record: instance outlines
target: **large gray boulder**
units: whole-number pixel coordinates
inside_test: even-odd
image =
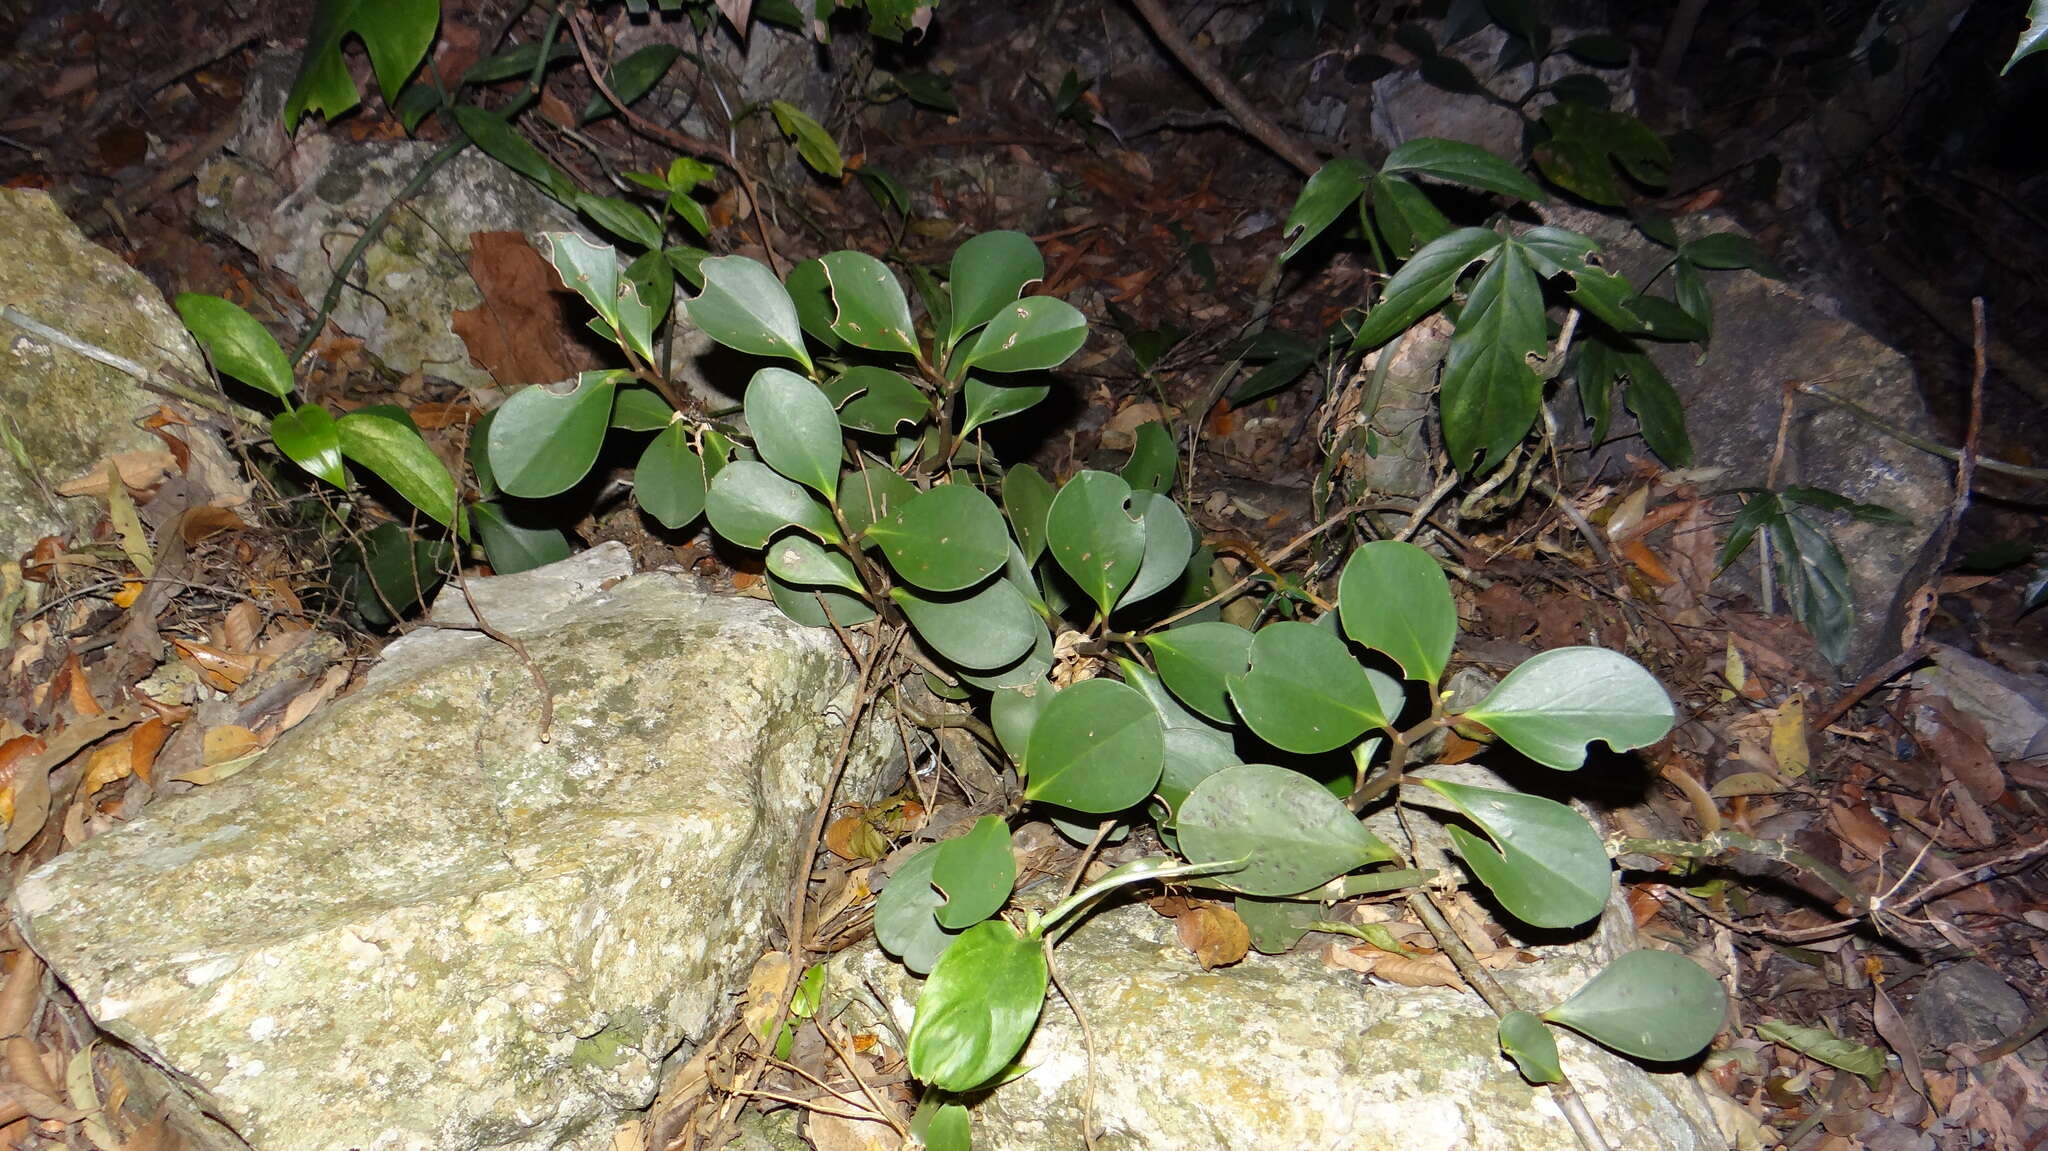
[[[164,453],[165,445],[137,423],[170,398],[80,348],[113,354],[173,388],[204,380],[208,373],[201,353],[155,287],[140,273],[86,237],[42,190],[0,188],[0,305],[55,332],[55,337],[0,320],[0,543],[0,559],[14,559],[44,535],[85,533],[107,510],[103,500],[59,496],[57,488],[120,453]],[[187,468],[207,499],[238,503],[237,470],[214,434],[189,425],[176,429],[193,450]]]
[[[465,1151],[476,1148],[608,1150],[617,1114],[652,1102],[662,1061],[711,1035],[770,934],[841,736],[855,685],[831,633],[798,628],[762,602],[706,595],[683,576],[653,572],[606,586],[629,567],[616,543],[542,571],[471,584],[490,623],[522,640],[554,691],[552,739],[539,743],[540,693],[519,656],[477,631],[426,628],[395,643],[365,687],[286,735],[241,775],[158,805],[133,824],[85,843],[25,879],[15,904],[23,933],[101,1026],[177,1083],[188,1132],[200,1147],[291,1151]],[[864,736],[855,742],[841,797],[877,796],[893,742]],[[440,618],[459,623],[467,603],[451,589]]]

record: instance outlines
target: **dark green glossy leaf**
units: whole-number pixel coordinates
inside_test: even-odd
[[[1028,684],[992,692],[990,706],[990,723],[1003,749],[1023,770],[1028,771],[1025,755],[1029,745],[1029,737],[1040,715],[1055,693],[1053,686],[1045,680],[1037,680]]]
[[[1455,466],[1479,475],[1491,470],[1531,430],[1541,405],[1542,384],[1527,359],[1547,350],[1542,288],[1519,245],[1506,244],[1473,284],[1452,339],[1444,370],[1440,399],[1445,448]]]
[[[669,529],[678,529],[693,521],[704,509],[708,483],[703,459],[692,449],[686,424],[670,424],[652,439],[639,457],[634,476],[636,498],[641,508]]]
[[[873,922],[876,939],[888,952],[902,960],[906,968],[919,975],[928,974],[942,954],[956,940],[958,932],[949,931],[937,922],[936,913],[946,898],[933,888],[932,877],[944,844],[932,844],[909,857],[890,877],[887,885],[877,894]]]
[[[1032,649],[1014,663],[991,671],[980,671],[963,668],[958,670],[959,677],[965,683],[989,692],[1015,688],[1044,681],[1053,666],[1054,646],[1050,631],[1041,620],[1035,627]],[[1028,603],[1035,598],[1035,593],[1018,588]],[[1012,587],[1019,587],[1014,579],[1008,579]]]
[[[835,498],[842,451],[839,415],[827,395],[807,379],[785,369],[770,366],[755,373],[744,394],[744,410],[748,427],[762,460],[778,472],[830,499]]]
[[[1200,714],[1223,724],[1236,721],[1229,700],[1229,681],[1246,673],[1253,634],[1238,626],[1220,621],[1185,625],[1149,634],[1144,638],[1164,683],[1178,699]]]
[[[1645,746],[1662,739],[1674,723],[1674,709],[1667,693],[1651,674],[1625,655],[1597,647],[1564,647],[1541,653],[1512,670],[1481,702],[1465,712],[1465,717],[1484,724],[1528,758],[1558,770],[1574,770],[1583,765],[1587,744],[1601,739],[1617,752]]]
[[[1132,508],[1131,487],[1120,477],[1104,472],[1085,469],[1066,483],[1052,503],[1046,517],[1049,549],[1063,570],[1097,607],[1099,613],[1106,616],[1125,589],[1131,585],[1144,561],[1147,531],[1139,513]]]
[[[1010,519],[1019,545],[1027,565],[1034,565],[1047,547],[1046,527],[1049,510],[1056,496],[1054,488],[1035,468],[1027,464],[1012,466],[1005,474],[1001,488],[1004,508]]]
[[[831,330],[850,344],[871,350],[908,354],[916,353],[915,331],[904,293],[896,278],[880,260],[857,251],[836,251],[821,258],[837,309]]]
[[[523,78],[531,75],[539,59],[543,45],[540,41],[529,41],[480,61],[466,69],[458,82],[463,86],[483,85],[514,78]],[[550,64],[576,56],[576,50],[573,44],[558,41],[548,46],[547,58]]]
[[[1164,763],[1164,730],[1157,712],[1137,690],[1111,679],[1093,679],[1066,688],[1046,703],[1030,732],[1026,756],[1029,772],[1025,798],[1095,815],[1116,812],[1143,802],[1158,782]]]
[[[903,503],[891,516],[876,521],[865,530],[864,539],[879,546],[896,574],[908,584],[929,592],[956,592],[972,586],[1004,566],[1010,554],[1010,537],[1002,514],[986,495],[966,482],[938,485]]]
[[[1254,635],[1248,654],[1249,670],[1229,682],[1230,697],[1250,730],[1276,747],[1299,754],[1315,754],[1345,746],[1368,730],[1386,726],[1399,712],[1405,699],[1400,684],[1387,675],[1361,666],[1332,630],[1297,622],[1285,621],[1269,625]]]
[[[561,529],[550,526],[534,526],[521,523],[505,508],[493,502],[479,502],[471,506],[470,514],[494,573],[504,575],[529,570],[568,558],[572,553],[571,542]]]
[[[387,521],[362,534],[360,547],[353,550],[354,567],[345,581],[352,583],[357,610],[371,626],[384,626],[409,610],[439,585],[454,553],[447,541],[410,537],[400,525]]]
[[[1626,192],[1617,174],[1617,166],[1638,182],[1660,188],[1668,181],[1671,159],[1667,146],[1653,131],[1633,116],[1574,101],[1562,101],[1545,108],[1540,117],[1551,138],[1535,150],[1535,159],[1541,172],[1559,186],[1597,204],[1615,206],[1624,202]]]
[[[330,120],[355,107],[360,97],[342,50],[345,40],[352,34],[361,38],[386,101],[394,99],[408,76],[417,68],[431,44],[441,15],[437,0],[323,0],[316,9],[298,72],[284,102],[283,119],[287,133],[293,130],[305,111],[318,111]]]
[[[1307,181],[1283,225],[1283,234],[1290,242],[1279,258],[1285,260],[1295,255],[1349,209],[1365,190],[1365,182],[1373,176],[1373,169],[1366,161],[1350,156],[1339,156],[1327,162]]]
[[[1177,505],[1168,497],[1151,491],[1137,490],[1131,494],[1131,507],[1140,515],[1145,534],[1144,554],[1138,572],[1118,601],[1118,607],[1139,603],[1179,582],[1195,545],[1192,530]]]
[[[574,204],[576,208],[606,231],[615,236],[646,249],[658,249],[663,245],[660,225],[639,205],[620,198],[581,193],[575,197]]]
[[[988,920],[964,931],[937,961],[919,995],[907,1051],[910,1072],[921,1081],[945,1091],[963,1093],[988,1084],[1008,1067],[1029,1039],[1044,1001],[1049,975],[1042,943],[1036,936],[1021,936],[1008,923]]]
[[[1380,169],[1384,175],[1409,172],[1476,189],[1503,194],[1525,201],[1539,201],[1544,199],[1541,189],[1512,163],[1478,146],[1456,140],[1433,138],[1421,138],[1409,141],[1395,148]]]
[[[1234,900],[1235,910],[1248,929],[1252,947],[1263,954],[1282,954],[1292,949],[1311,929],[1314,924],[1327,916],[1325,909],[1317,902],[1279,898],[1263,898],[1241,895]]]
[[[1680,399],[1649,355],[1639,351],[1624,358],[1622,365],[1629,382],[1624,398],[1625,405],[1636,417],[1645,441],[1666,465],[1673,468],[1690,467],[1693,461],[1693,449],[1686,426]]]
[[[503,117],[476,105],[458,103],[452,110],[457,123],[466,137],[487,155],[546,189],[551,196],[565,202],[571,202],[580,190],[570,178],[550,162]]]
[[[642,386],[617,387],[613,408],[609,422],[611,427],[635,432],[660,431],[671,425],[675,411],[660,394],[651,388]]]
[[[1524,1077],[1533,1083],[1554,1083],[1564,1081],[1555,1039],[1538,1015],[1516,1009],[1501,1017],[1497,1032],[1501,1049],[1513,1059]]]
[[[1600,67],[1615,68],[1627,66],[1632,56],[1628,43],[1617,36],[1602,34],[1589,34],[1576,37],[1565,44],[1563,50],[1585,62]]]
[[[606,84],[621,106],[630,106],[654,88],[681,54],[681,48],[670,44],[657,42],[646,45],[613,64],[606,71]],[[615,105],[601,92],[593,96],[582,111],[580,122],[585,123],[614,113]]]
[[[542,233],[543,254],[556,269],[565,286],[578,293],[606,324],[617,328],[620,272],[615,252],[610,246],[594,244],[571,232]]]
[[[309,404],[275,415],[271,422],[272,441],[282,453],[309,473],[339,488],[347,487],[347,477],[343,465],[340,441],[335,421],[324,408]]]
[[[1671,301],[1658,296],[1638,294],[1629,301],[1629,307],[1640,322],[1640,334],[1656,340],[1671,342],[1701,342],[1710,334],[1701,322]]]
[[[1022,412],[1038,404],[1050,394],[1049,385],[997,385],[988,383],[977,377],[970,376],[963,385],[966,413],[959,435],[964,438],[981,426]]]
[[[918,593],[899,587],[890,592],[923,643],[941,657],[964,668],[987,671],[1007,667],[1030,652],[1045,625],[1012,584],[996,578],[974,592],[944,595]]]
[[[1280,896],[1305,892],[1366,864],[1395,859],[1394,851],[1370,831],[1334,795],[1310,778],[1278,766],[1254,764],[1226,768],[1209,776],[1196,787],[1181,808],[1176,827],[1182,852],[1191,863],[1248,859],[1244,867],[1223,877],[1231,888],[1251,895]]]
[[[1894,509],[1879,504],[1858,502],[1833,491],[1805,485],[1786,485],[1778,491],[1784,501],[1827,510],[1842,511],[1863,522],[1898,525],[1911,524],[1910,518]]]
[[[1454,58],[1443,56],[1429,56],[1420,60],[1417,67],[1418,74],[1426,83],[1453,94],[1477,96],[1485,94],[1485,88],[1464,63]]]
[[[522,498],[544,498],[570,489],[588,473],[602,447],[614,401],[614,374],[607,372],[585,372],[571,392],[559,395],[537,384],[514,393],[498,409],[489,430],[487,448],[495,481],[505,493]]]
[[[1681,256],[1701,268],[1717,270],[1732,270],[1768,266],[1769,262],[1752,239],[1739,233],[1724,232],[1705,235],[1684,244],[1680,250]]]
[[[953,309],[948,330],[948,345],[957,343],[963,336],[993,319],[1000,310],[1017,300],[1022,289],[1043,278],[1045,271],[1042,255],[1028,236],[1016,231],[989,231],[970,238],[957,249],[952,260],[949,284]]]
[[[935,916],[942,927],[960,931],[995,914],[1008,901],[1017,875],[1008,825],[1000,818],[992,815],[979,818],[967,834],[941,842],[930,883],[947,896],[947,902],[938,909]]]
[[[1134,445],[1131,457],[1120,474],[1134,490],[1166,494],[1173,485],[1178,463],[1178,447],[1171,432],[1163,422],[1153,421],[1141,425],[1134,434]]]
[[[1407,677],[1435,685],[1448,661],[1457,632],[1457,610],[1441,565],[1423,549],[1401,541],[1382,540],[1363,544],[1348,558],[1339,583],[1339,604],[1345,634],[1362,645],[1383,652],[1400,665]]]
[[[215,368],[222,374],[230,376],[275,397],[286,398],[293,394],[294,384],[290,362],[280,345],[251,315],[236,304],[217,296],[182,292],[173,302],[184,324],[205,349]]]
[[[1568,1000],[1541,1014],[1545,1020],[1566,1026],[1614,1050],[1643,1059],[1666,1062],[1688,1059],[1704,1048],[1718,1032],[1726,1016],[1726,996],[1719,982],[1686,957],[1663,951],[1641,950],[1625,953],[1600,972]]]
[[[894,177],[885,170],[871,164],[863,166],[856,173],[861,183],[884,210],[892,209],[900,216],[907,217],[912,214],[913,206],[906,188]]]
[[[1388,283],[1382,298],[1369,314],[1353,342],[1354,351],[1375,348],[1412,326],[1418,320],[1439,307],[1448,299],[1457,280],[1473,262],[1489,257],[1504,241],[1499,234],[1483,228],[1463,228],[1440,237],[1417,252]]]
[[[741,255],[705,258],[698,267],[704,281],[702,293],[682,304],[688,319],[718,343],[745,353],[793,359],[808,371],[812,368],[793,301],[766,266]]]
[[[1600,916],[1611,888],[1611,863],[1597,831],[1571,807],[1541,797],[1427,779],[1418,782],[1442,795],[1482,828],[1492,845],[1455,824],[1446,827],[1460,856],[1509,912],[1534,927],[1569,928]]]
[[[849,529],[855,532],[863,532],[875,521],[886,518],[919,493],[915,486],[898,474],[874,464],[863,457],[858,462],[864,466],[843,472],[838,486],[837,503]]]
[[[819,588],[801,588],[787,585],[770,573],[765,580],[774,603],[787,617],[803,626],[818,628],[855,626],[874,618],[877,612],[864,601],[843,591]]]
[[[1088,335],[1085,316],[1064,301],[1053,297],[1033,296],[1000,307],[965,356],[965,366],[992,372],[1020,372],[1056,368],[1079,350]]]
[[[344,415],[335,424],[342,455],[369,470],[426,516],[446,526],[453,526],[456,509],[455,479],[410,423],[365,409]]]
[[[802,331],[828,348],[836,351],[844,345],[842,339],[831,327],[838,311],[832,297],[829,278],[821,260],[813,259],[797,264],[785,278],[785,288],[796,311]]]
[[[871,365],[857,365],[818,386],[838,408],[839,422],[848,428],[880,434],[893,434],[905,424],[914,426],[930,414],[931,401],[910,380],[899,373]]]
[[[1450,232],[1453,226],[1422,190],[1407,179],[1384,175],[1373,178],[1369,207],[1372,220],[1386,240],[1394,255],[1405,261],[1422,247]]]
[[[807,535],[793,532],[785,534],[772,541],[766,552],[766,563],[769,571],[784,583],[799,588],[832,587],[860,594],[864,589],[851,560],[843,554],[828,549]]]
[[[706,499],[706,511],[713,529],[735,545],[755,549],[765,548],[770,538],[787,526],[800,527],[828,543],[840,539],[829,508],[801,486],[786,479],[761,462],[735,459],[722,468],[712,480]]]

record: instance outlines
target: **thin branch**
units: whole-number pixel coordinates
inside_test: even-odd
[[[1243,93],[1225,74],[1197,52],[1158,0],[1131,0],[1132,4],[1158,39],[1216,101],[1230,113],[1240,128],[1305,175],[1313,175],[1323,165],[1311,150],[1253,107]]]

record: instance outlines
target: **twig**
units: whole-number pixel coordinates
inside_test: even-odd
[[[210,410],[267,433],[267,426],[251,413],[219,397],[205,393],[163,372],[151,370],[125,357],[41,323],[10,306],[0,305],[0,318],[40,338],[128,375],[152,389]]]
[[[1046,939],[1043,943],[1049,978],[1074,1016],[1082,1034],[1086,1062],[1084,1070],[1084,1090],[1081,1113],[1083,1142],[1087,1151],[1095,1151],[1093,1116],[1096,1056],[1091,1027],[1087,1017],[1077,1000],[1064,983],[1054,958],[1052,940]]]
[[[520,659],[534,682],[540,698],[539,742],[545,744],[551,741],[554,699],[550,684],[522,641],[517,637],[501,631],[490,623],[472,593],[469,582],[458,561],[454,572],[457,584],[470,611],[476,630],[508,648]]]
[[[1809,732],[1815,734],[1822,732],[1842,718],[1850,708],[1880,686],[1915,664],[1927,658],[1934,646],[1922,640],[1865,676],[1826,708],[1814,715],[1809,724]]]
[[[1937,545],[1930,553],[1937,568],[1946,561],[1954,545],[1963,515],[1969,505],[1981,428],[1984,383],[1987,368],[1986,353],[1986,317],[1984,301],[1981,296],[1972,299],[1973,335],[1973,364],[1970,385],[1968,415],[1963,446],[1957,465],[1953,495],[1949,512],[1942,525]],[[1928,613],[1920,613],[1909,630],[1916,646],[1925,629]]]
[[[1232,115],[1240,128],[1305,175],[1313,175],[1322,165],[1312,151],[1254,108],[1239,88],[1220,70],[1199,54],[1157,0],[1130,0],[1153,33],[1181,64],[1192,73],[1205,90]]]
[[[1267,558],[1268,567],[1275,567],[1329,529],[1359,511],[1358,506],[1348,506],[1319,522]],[[1162,629],[1201,610],[1234,597],[1248,587],[1261,572],[1256,570],[1242,577],[1225,589],[1196,604],[1176,612],[1154,624],[1151,630]]]
[[[1823,400],[1841,409],[1854,418],[1907,445],[1954,462],[1960,462],[1963,453],[1958,449],[1922,437],[1898,427],[1869,409],[1809,382],[1797,384],[1799,393]],[[2035,481],[2048,481],[2048,469],[2028,467],[1978,455],[1973,466],[1983,470]]]
[[[1458,482],[1460,478],[1455,470],[1448,474],[1418,503],[1405,526],[1391,538],[1400,541],[1406,541],[1412,538],[1424,523],[1435,506],[1443,500]]]

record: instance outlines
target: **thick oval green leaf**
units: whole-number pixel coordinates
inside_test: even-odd
[[[1407,542],[1386,540],[1364,543],[1348,558],[1339,582],[1339,605],[1345,633],[1354,641],[1392,657],[1407,677],[1435,685],[1449,658],[1457,632],[1456,608],[1442,567],[1424,550]]]
[[[1085,317],[1071,305],[1055,297],[1033,296],[1003,306],[990,321],[966,356],[965,366],[992,372],[1018,372],[1050,369],[1061,365],[1079,349],[1088,337]]]
[[[642,452],[635,470],[635,494],[640,507],[667,528],[678,529],[691,522],[703,511],[706,499],[707,483],[704,461],[691,447],[687,427],[679,423],[670,425],[654,437]]]
[[[1036,627],[1032,648],[1025,656],[1010,665],[991,671],[978,671],[962,668],[957,671],[963,682],[986,691],[996,691],[1015,688],[1044,681],[1053,666],[1054,645],[1050,631],[1042,621]]]
[[[1306,623],[1284,621],[1270,625],[1255,634],[1248,652],[1249,669],[1229,682],[1230,697],[1252,732],[1276,747],[1299,754],[1314,754],[1345,746],[1369,729],[1386,726],[1399,712],[1404,701],[1401,685],[1385,674],[1362,666],[1333,631]]]
[[[1024,287],[1043,278],[1045,271],[1042,255],[1028,236],[1016,231],[991,231],[970,238],[956,250],[951,265],[949,285],[953,308],[947,342],[949,346],[971,331],[991,320],[1002,307],[1016,300]]]
[[[1566,647],[1543,652],[1518,666],[1479,703],[1463,715],[1484,724],[1521,753],[1541,764],[1560,770],[1573,770],[1583,765],[1587,745],[1597,738],[1619,752],[1645,746],[1664,738],[1676,719],[1669,695],[1649,672],[1624,655],[1598,647]]]
[[[526,525],[513,518],[504,507],[492,502],[471,504],[470,513],[478,535],[495,574],[504,575],[528,570],[568,558],[573,551],[569,539],[558,527]]]
[[[963,1093],[987,1084],[1010,1065],[1031,1035],[1044,1001],[1049,976],[1042,944],[1037,936],[1021,936],[1006,922],[988,920],[964,931],[938,960],[919,995],[908,1043],[908,1064],[914,1077],[940,1090]]]
[[[954,1102],[945,1102],[932,1106],[940,1097],[935,1094],[920,1102],[919,1108],[910,1125],[911,1133],[920,1139],[926,1151],[972,1151],[972,1119],[970,1111],[964,1105]]]
[[[1194,548],[1193,532],[1179,508],[1169,497],[1141,489],[1132,492],[1131,506],[1140,514],[1146,541],[1142,560],[1137,574],[1118,600],[1118,606],[1138,603],[1180,582]]]
[[[718,343],[745,353],[793,359],[808,371],[812,368],[793,301],[767,267],[745,256],[727,256],[704,259],[698,267],[703,279],[703,292],[682,304],[685,317]]]
[[[1222,878],[1233,889],[1257,896],[1298,895],[1368,863],[1395,859],[1394,851],[1364,826],[1344,804],[1321,785],[1299,773],[1273,765],[1253,764],[1225,768],[1200,781],[1181,808],[1175,825],[1182,852],[1190,862],[1201,863],[1248,859],[1245,867]]]
[[[283,399],[293,394],[294,384],[290,361],[277,341],[247,311],[222,297],[184,292],[173,299],[182,321],[204,348],[219,372],[272,395]]]
[[[829,550],[807,535],[791,532],[774,540],[767,549],[766,562],[769,571],[784,583],[800,588],[835,587],[858,593],[864,589],[851,560],[843,554]]]
[[[1178,447],[1171,432],[1163,422],[1153,421],[1141,425],[1135,432],[1132,456],[1120,473],[1133,489],[1164,494],[1171,489],[1177,472]]]
[[[913,382],[899,373],[873,365],[859,365],[850,368],[819,387],[837,407],[840,424],[857,430],[892,435],[904,424],[915,425],[930,414],[931,402]]]
[[[1554,1083],[1564,1081],[1555,1039],[1538,1015],[1517,1009],[1501,1017],[1497,1032],[1501,1049],[1514,1060],[1524,1077],[1533,1083]]]
[[[926,975],[959,934],[940,926],[935,914],[946,898],[933,888],[932,877],[944,844],[932,844],[909,857],[890,877],[887,885],[877,894],[873,922],[876,939],[889,953],[901,959],[907,968],[918,975]]]
[[[1047,546],[1047,523],[1049,510],[1056,496],[1055,488],[1034,468],[1026,463],[1009,467],[1003,478],[1001,489],[1002,499],[1027,566],[1035,565]]]
[[[1374,173],[1371,165],[1357,157],[1339,156],[1329,161],[1307,181],[1283,225],[1283,236],[1291,240],[1279,258],[1284,261],[1295,255],[1349,209],[1364,191],[1365,183]]]
[[[1147,532],[1140,514],[1132,508],[1132,489],[1120,476],[1086,469],[1073,477],[1059,492],[1048,509],[1046,525],[1049,548],[1059,565],[1105,616],[1125,589],[1131,585],[1144,562]]]
[[[1220,723],[1234,723],[1236,719],[1229,701],[1229,682],[1247,671],[1253,634],[1237,625],[1218,621],[1193,624],[1149,634],[1144,639],[1154,658],[1160,678],[1176,697],[1196,712]]]
[[[785,288],[797,313],[802,331],[831,350],[838,350],[844,342],[830,327],[836,314],[829,279],[821,260],[811,259],[798,264],[785,277]]]
[[[1091,679],[1064,689],[1045,705],[1031,731],[1025,760],[1030,766],[1025,798],[1093,814],[1106,814],[1134,806],[1151,794],[1161,775],[1164,753],[1163,727],[1156,711],[1137,690],[1111,679]]]
[[[449,471],[408,421],[365,409],[344,415],[335,423],[342,454],[370,471],[424,514],[445,526],[453,525],[456,507],[455,481]]]
[[[1030,652],[1045,625],[1014,586],[1004,579],[994,579],[973,593],[929,594],[898,587],[890,592],[923,643],[941,657],[964,668],[985,671],[1006,668]]]
[[[844,163],[836,141],[816,120],[786,101],[772,99],[770,106],[778,126],[785,135],[793,139],[800,157],[814,170],[834,180],[840,179],[844,173]]]
[[[673,423],[674,409],[654,389],[642,386],[617,387],[610,422],[611,427],[631,431],[661,431]]]
[[[1025,756],[1030,734],[1045,706],[1056,692],[1049,681],[1039,680],[1025,685],[993,692],[990,704],[990,723],[1003,749],[1023,770],[1028,771]]]
[[[1459,854],[1511,914],[1536,927],[1570,928],[1597,917],[1604,908],[1611,884],[1611,863],[1596,829],[1570,807],[1541,797],[1434,780],[1419,781],[1446,798],[1485,831],[1493,846],[1454,824],[1447,829]]]
[[[1625,953],[1578,990],[1570,999],[1543,1013],[1544,1019],[1570,1028],[1607,1047],[1643,1059],[1667,1062],[1689,1058],[1705,1047],[1719,1031],[1726,1014],[1726,997],[1720,983],[1696,964],[1682,956],[1663,951],[1642,950]]]
[[[771,537],[787,526],[797,526],[830,543],[840,539],[829,509],[804,489],[758,461],[734,460],[721,469],[712,481],[706,499],[706,512],[714,530],[727,540],[744,548],[765,549]]]
[[[1419,138],[1399,145],[1388,157],[1381,170],[1385,174],[1410,172],[1467,187],[1508,195],[1524,201],[1540,201],[1545,198],[1540,188],[1512,163],[1478,146],[1460,141],[1440,138]]]
[[[449,541],[411,537],[401,525],[387,521],[362,534],[360,547],[352,548],[351,572],[340,581],[346,586],[352,584],[355,604],[367,623],[380,627],[392,622],[440,585],[454,555]]]
[[[271,421],[272,440],[281,452],[309,473],[337,487],[346,488],[347,479],[342,460],[340,441],[335,421],[325,409],[317,405],[308,404],[277,414]]]
[[[522,498],[541,498],[559,494],[582,480],[598,457],[607,429],[615,393],[611,372],[585,372],[571,392],[559,395],[537,384],[514,393],[497,410],[488,433],[487,450],[494,478],[501,491]]]
[[[960,931],[995,914],[1008,901],[1016,878],[1016,865],[1008,826],[1001,818],[992,815],[979,818],[967,834],[942,842],[930,882],[948,898],[935,914],[942,927]]]
[[[964,438],[980,427],[1025,411],[1043,401],[1050,393],[1049,385],[994,385],[975,377],[969,377],[964,384],[964,394],[966,414],[959,435]]]
[[[863,458],[858,461],[863,466],[843,472],[838,486],[837,505],[850,530],[857,533],[863,532],[873,523],[892,515],[906,503],[920,494],[915,486],[900,475]]]
[[[618,327],[618,301],[620,286],[620,270],[615,250],[608,245],[595,244],[572,232],[550,232],[541,234],[543,254],[556,269],[564,285],[574,291],[611,327]]]
[[[1457,280],[1473,262],[1487,257],[1504,243],[1504,238],[1489,229],[1463,228],[1449,233],[1422,247],[1389,281],[1379,302],[1370,312],[1354,339],[1353,350],[1362,351],[1377,347],[1412,326],[1417,320],[1441,306],[1448,299]]]
[[[779,473],[806,486],[829,499],[835,499],[842,449],[839,415],[829,397],[807,379],[783,368],[767,367],[756,372],[744,393],[743,404],[748,427],[762,460]]]
[[[879,546],[897,575],[910,585],[931,592],[954,592],[970,587],[1004,566],[1009,557],[1010,539],[1002,514],[987,496],[966,482],[957,482],[934,487],[902,504],[892,516],[876,521],[865,530],[864,539]]]
[[[785,583],[769,573],[766,580],[773,602],[787,617],[803,626],[819,628],[854,626],[874,618],[877,612],[863,600],[845,592],[823,588],[795,587]]]
[[[902,288],[887,266],[874,257],[857,251],[836,251],[821,258],[837,309],[831,330],[851,345],[877,351],[915,354],[917,350],[914,326]]]
[[[1169,727],[1165,732],[1164,766],[1155,794],[1166,810],[1160,825],[1169,830],[1176,830],[1179,813],[1191,792],[1212,774],[1243,763],[1228,733],[1205,727]]]

